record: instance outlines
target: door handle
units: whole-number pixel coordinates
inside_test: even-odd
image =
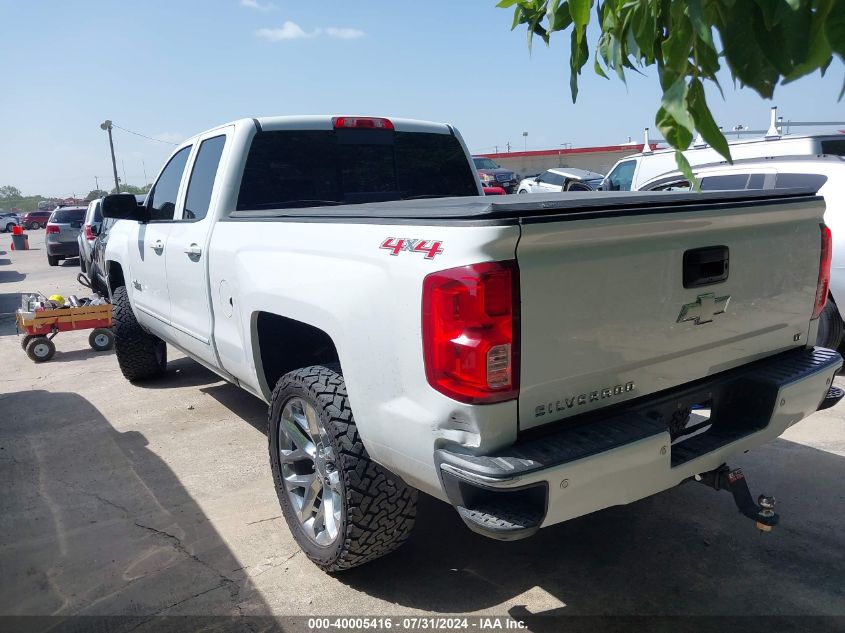
[[[162,251],[164,248],[164,244],[162,240],[158,239],[149,246],[154,250],[158,252]]]
[[[197,257],[201,255],[202,251],[201,247],[199,247],[196,243],[192,243],[191,245],[187,247],[184,251],[188,256],[195,256]]]

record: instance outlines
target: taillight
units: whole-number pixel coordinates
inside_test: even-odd
[[[96,239],[96,235],[93,233],[92,226],[88,224],[86,224],[84,228],[85,238],[88,240],[92,240]]]
[[[818,318],[821,314],[826,304],[829,289],[832,254],[832,238],[831,231],[825,224],[821,225],[821,238],[820,263],[815,302],[812,319]]]
[[[57,225],[49,224],[46,227],[46,234],[56,234],[60,233],[60,229]]]
[[[424,359],[428,382],[436,390],[460,402],[475,404],[498,402],[516,398],[519,386],[518,366],[519,350],[519,273],[516,260],[475,264],[429,274],[423,281],[422,322]]]
[[[389,119],[372,117],[351,117],[346,116],[342,117],[333,117],[332,121],[334,129],[347,128],[360,128],[375,129],[394,130],[394,125]]]

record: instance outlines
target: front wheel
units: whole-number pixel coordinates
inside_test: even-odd
[[[358,433],[348,400],[344,380],[337,367],[313,366],[288,373],[279,380],[272,395],[268,423],[269,453],[274,480],[283,515],[299,547],[322,570],[332,572],[352,568],[392,552],[409,537],[415,521],[417,492],[399,478],[370,459]]]
[[[26,352],[30,359],[37,363],[45,362],[51,359],[54,355],[56,350],[55,345],[52,341],[45,336],[38,336],[33,338],[27,343]]]
[[[524,189],[520,189],[518,192],[518,194],[527,194],[528,192],[528,191]]]
[[[31,223],[30,228],[34,230],[36,230],[40,228],[40,223],[36,221],[35,221]]]
[[[60,259],[58,256],[47,255],[48,265],[53,267],[58,266]]]
[[[132,310],[125,285],[115,288],[112,296],[114,345],[119,367],[126,380],[134,381],[150,379],[162,376],[166,372],[167,356],[165,342],[145,331],[137,321]]]
[[[10,223],[6,225],[6,232],[7,232],[11,233],[15,227],[16,225],[12,223]]]

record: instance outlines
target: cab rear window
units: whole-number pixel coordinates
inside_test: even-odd
[[[346,130],[297,130],[260,132],[254,138],[247,158],[237,204],[237,210],[253,210],[364,203],[416,198],[478,195],[474,172],[457,138],[451,134],[395,132],[391,130],[350,129]]]

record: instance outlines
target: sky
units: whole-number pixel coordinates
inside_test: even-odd
[[[0,0],[0,69],[5,89],[0,100],[0,185],[16,185],[25,195],[84,196],[99,182],[101,189],[113,186],[107,135],[99,126],[107,118],[122,128],[113,130],[119,177],[136,186],[152,181],[173,148],[171,144],[216,125],[242,117],[294,114],[363,114],[445,121],[458,126],[473,153],[503,151],[509,141],[513,150],[610,145],[643,138],[643,128],[652,125],[661,98],[655,74],[631,75],[627,85],[597,77],[588,63],[583,72],[578,102],[573,105],[569,94],[568,39],[559,33],[548,48],[538,39],[530,55],[524,30],[511,31],[512,11],[495,8],[496,0],[357,1],[227,0],[76,1]],[[758,129],[767,127],[771,104],[788,120],[845,120],[845,101],[837,102],[845,67],[837,60],[822,79],[817,74],[776,90],[774,102],[765,101],[748,89],[735,88],[726,73],[724,101],[714,87],[706,93],[717,121],[728,128],[740,123]],[[159,140],[149,140],[123,130],[130,130]]]

